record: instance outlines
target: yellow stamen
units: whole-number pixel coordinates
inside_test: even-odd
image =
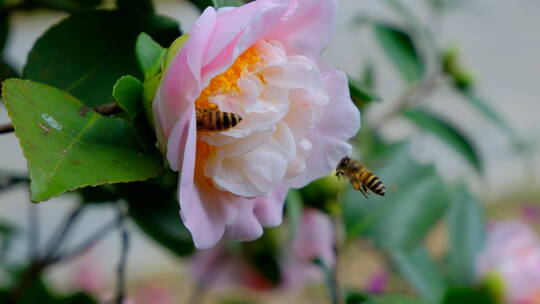
[[[261,61],[257,48],[253,46],[240,55],[229,69],[223,73],[218,75],[212,79],[209,85],[203,90],[198,98],[195,102],[195,106],[202,109],[212,107],[212,105],[208,98],[218,93],[226,93],[232,91],[238,91],[237,81],[249,68],[251,66]]]

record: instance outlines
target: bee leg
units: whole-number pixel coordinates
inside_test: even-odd
[[[367,193],[367,189],[364,184],[363,186],[362,184],[361,189],[358,189],[362,194],[365,198],[368,198]]]

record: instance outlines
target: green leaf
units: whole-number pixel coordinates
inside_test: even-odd
[[[303,205],[302,198],[300,194],[297,190],[290,190],[288,193],[286,203],[286,212],[288,221],[289,237],[290,240],[294,240],[296,236],[300,223],[301,216]]]
[[[398,70],[405,81],[409,84],[413,84],[420,81],[423,77],[425,70],[424,62],[422,60],[418,51],[415,46],[411,36],[405,31],[394,26],[382,23],[374,23],[373,26],[375,36],[387,56]]]
[[[380,101],[380,97],[373,92],[372,91],[372,90],[351,78],[349,76],[349,86],[350,94],[352,99],[357,105],[374,101]]]
[[[116,102],[124,112],[126,112],[132,121],[138,113],[140,113],[143,107],[142,101],[143,87],[142,83],[136,78],[129,75],[127,75],[120,78],[116,83],[113,88],[113,96]]]
[[[4,82],[3,97],[10,117],[15,128],[15,134],[19,139],[24,154],[28,162],[31,182],[31,199],[36,202],[43,201],[68,191],[87,186],[95,186],[104,184],[144,180],[158,175],[162,169],[162,161],[154,156],[143,154],[131,126],[123,120],[103,116],[93,111],[87,111],[79,100],[55,88],[26,80],[11,79]]]
[[[361,83],[363,87],[367,87],[371,90],[376,87],[375,70],[373,65],[370,61],[364,68],[361,79],[360,83]]]
[[[68,12],[75,13],[80,13],[101,5],[103,1],[101,0],[37,0],[32,4],[38,7],[43,7],[51,9],[63,10]]]
[[[6,44],[7,39],[9,30],[9,19],[7,15],[8,14],[0,13],[0,58],[2,57],[3,51]]]
[[[223,7],[236,7],[240,6],[244,4],[243,1],[239,0],[212,0],[213,4],[213,6],[217,9]]]
[[[190,2],[196,6],[201,12],[205,10],[208,7],[213,5],[213,1],[211,0],[189,0],[189,2]]]
[[[82,188],[77,191],[81,198],[81,203],[91,204],[108,203],[112,203],[118,201],[121,197],[117,192],[115,186],[111,184],[107,184],[102,186]]]
[[[449,257],[448,261],[449,265],[449,275],[453,284],[457,286],[469,286],[473,284],[475,279],[475,273],[474,268],[476,256],[483,247],[485,238],[485,233],[486,225],[482,203],[477,200],[473,196],[465,186],[466,185],[462,185],[452,193],[455,193],[452,204],[448,211]]]
[[[372,303],[369,300],[369,295],[366,294],[361,292],[351,290],[347,290],[345,294],[345,304],[368,304]]]
[[[426,302],[419,299],[415,299],[402,295],[377,295],[379,296],[375,296],[371,297],[371,299],[370,303],[375,304],[423,304]]]
[[[389,252],[392,260],[398,270],[424,299],[430,303],[439,303],[445,289],[445,283],[441,273],[425,248],[419,245],[417,248],[406,250],[398,250]]]
[[[119,79],[113,88],[113,96],[117,103],[125,113],[127,113],[133,125],[137,137],[145,152],[152,152],[159,156],[159,152],[156,148],[156,139],[155,134],[148,122],[145,111],[143,111],[143,94],[144,88],[142,83],[137,79],[129,75],[126,75]]]
[[[429,112],[419,109],[411,110],[404,113],[405,117],[407,118],[416,125],[426,131],[436,136],[447,144],[458,153],[472,166],[479,172],[482,172],[483,166],[479,155],[469,138],[450,123],[441,117]]]
[[[149,36],[145,33],[141,33],[138,37],[136,43],[136,55],[138,63],[146,79],[147,79],[159,73],[161,69],[161,63],[163,60],[167,51],[166,49],[162,47]]]
[[[123,75],[133,75],[138,78],[142,78],[135,59],[135,44],[137,36],[144,31],[150,35],[160,43],[167,45],[180,35],[177,23],[168,18],[152,15],[136,15],[113,11],[96,11],[85,14],[73,15],[52,27],[37,41],[29,55],[27,63],[24,69],[24,77],[39,82],[45,83],[66,91],[83,101],[86,105],[91,106],[112,103],[111,93],[114,83]]]
[[[16,303],[21,304],[32,304],[36,303],[45,304],[56,304],[54,296],[49,289],[45,282],[42,278],[36,278],[32,281],[30,279],[25,289],[25,292],[21,293],[20,297]]]
[[[189,39],[189,34],[184,34],[172,42],[166,53],[166,57],[164,61],[162,61],[162,71],[163,71],[167,70],[170,64],[176,56],[181,49]]]
[[[443,216],[450,203],[450,198],[443,181],[437,174],[433,167],[419,164],[410,156],[408,145],[402,143],[400,147],[387,147],[393,151],[385,157],[371,161],[375,163],[379,162],[386,165],[378,169],[372,169],[381,179],[387,187],[387,194],[384,198],[372,194],[367,200],[357,191],[350,187],[344,198],[344,216],[346,232],[349,239],[361,236],[372,238],[377,246],[388,248],[409,248],[421,243],[429,231]],[[368,162],[367,166],[371,167]]]
[[[134,14],[149,13],[153,13],[154,11],[154,7],[152,1],[153,0],[117,0],[117,6],[119,10]]]
[[[515,138],[517,135],[513,129],[503,117],[493,109],[487,102],[477,95],[471,90],[462,90],[461,93],[468,103],[472,106],[479,112],[496,125],[504,132],[510,137]]]
[[[120,184],[115,186],[120,197],[126,199],[129,205],[129,214],[140,228],[155,241],[179,256],[183,256],[188,255],[193,252],[194,248],[191,236],[189,232],[182,222],[179,212],[179,207],[177,197],[177,176],[172,174],[166,174],[155,179],[145,182],[140,183]]]
[[[444,299],[441,304],[461,304],[465,303],[484,304],[496,304],[500,302],[496,300],[485,290],[479,289],[465,288],[453,288],[446,291]]]
[[[0,59],[0,83],[7,79],[14,77],[17,77],[17,74],[13,68],[9,65]]]

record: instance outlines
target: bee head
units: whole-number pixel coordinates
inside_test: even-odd
[[[348,157],[344,157],[338,164],[336,168],[336,171],[339,171],[345,168],[349,164],[350,160],[350,158]]]

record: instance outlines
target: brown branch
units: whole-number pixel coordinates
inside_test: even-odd
[[[44,257],[39,257],[33,261],[24,273],[7,300],[7,304],[17,304],[28,289],[41,275],[48,267],[54,264],[68,262],[81,255],[117,228],[123,223],[125,215],[119,211],[119,213],[112,222],[110,222],[98,230],[85,241],[77,247],[68,253],[54,256],[49,254]],[[81,211],[74,211],[66,222],[67,229],[72,226],[74,218],[76,218]],[[60,237],[64,239],[65,235]],[[122,253],[123,257],[126,253]]]
[[[444,77],[438,73],[433,74],[428,76],[422,81],[412,87],[400,96],[396,102],[385,112],[377,118],[373,124],[373,129],[379,129],[388,121],[393,119],[405,110],[417,104],[421,100],[431,94],[445,81]]]
[[[12,124],[2,124],[4,125],[0,125],[0,134],[9,133],[13,132],[14,130],[14,128]]]
[[[96,112],[105,116],[110,116],[118,113],[122,111],[122,109],[115,103],[110,103],[112,104],[101,105],[103,106],[91,107],[84,107],[80,110],[79,114],[83,115],[84,116],[88,111],[93,110]],[[12,124],[10,123],[6,123],[8,124],[0,124],[0,134],[4,134],[13,132],[14,128]]]

